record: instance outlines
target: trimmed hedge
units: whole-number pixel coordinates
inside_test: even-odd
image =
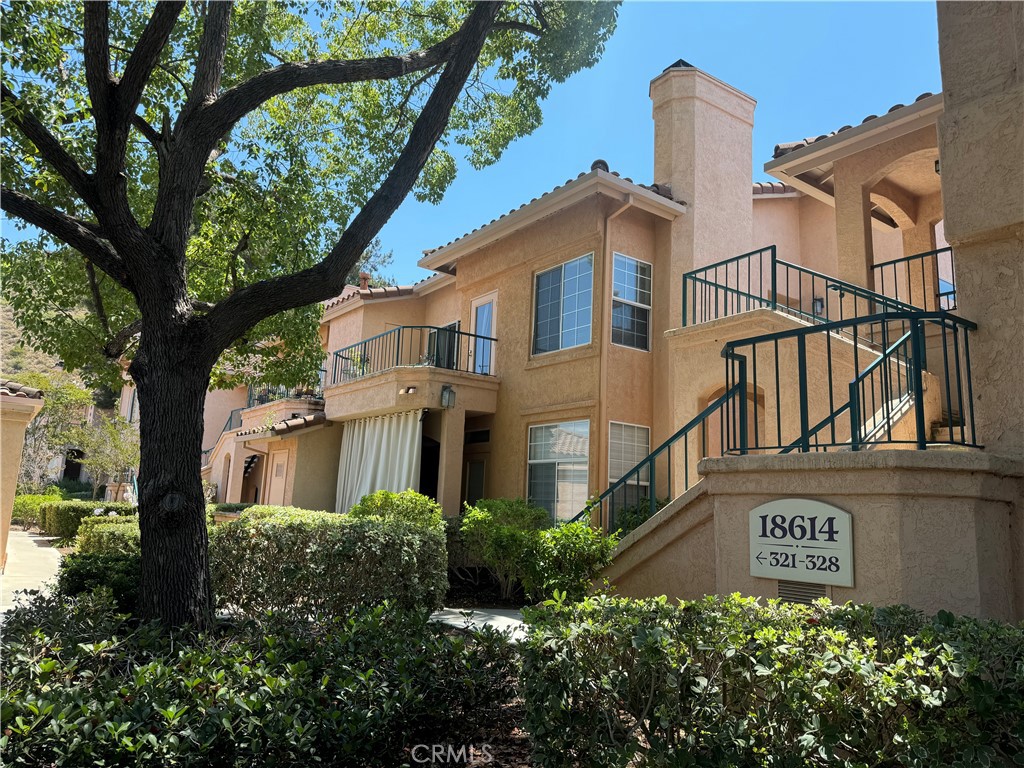
[[[210,531],[210,560],[212,587],[219,607],[233,609],[256,619],[270,611],[286,617],[305,618],[343,614],[353,606],[378,604],[387,600],[400,608],[430,611],[440,607],[447,588],[447,558],[444,531],[398,520],[376,518],[358,519],[350,516],[288,508],[254,506],[243,512],[238,519],[217,526]]]
[[[67,601],[46,596],[6,614],[0,651],[5,661],[0,716],[4,724],[3,759],[6,766],[328,766],[349,768],[409,765],[409,750],[414,744],[468,744],[481,733],[494,733],[512,698],[517,670],[514,648],[496,632],[451,633],[418,614],[376,608],[345,613],[327,627],[298,622],[271,633],[255,623],[216,628],[210,634],[167,633],[154,624],[139,624],[116,614],[108,593]]]
[[[212,503],[207,505],[207,512],[208,516],[215,514],[237,514],[253,506],[253,503]]]
[[[40,525],[46,534],[60,538],[69,539],[74,538],[77,534],[81,520],[88,517],[96,516],[96,510],[102,510],[101,515],[105,515],[112,511],[120,515],[137,514],[137,508],[133,505],[123,502],[83,501],[58,501],[42,505]]]
[[[77,552],[85,554],[98,554],[141,553],[141,537],[137,518],[128,516],[109,518],[87,518],[82,521],[76,541]]]
[[[135,613],[137,607],[140,577],[140,557],[138,553],[113,552],[72,554],[62,558],[58,572],[57,591],[60,596],[73,598],[101,587],[109,588],[117,610],[129,614]]]
[[[62,496],[53,494],[22,494],[15,496],[12,511],[12,524],[19,524],[26,527],[40,526],[40,511],[43,506],[62,501]]]
[[[525,612],[530,630],[522,649],[526,726],[533,738],[536,762],[542,766],[624,767],[628,765],[725,767],[790,766],[1000,766],[1024,763],[1024,625],[1012,626],[943,614],[927,620],[909,608],[835,607],[823,602],[811,607],[731,597],[670,604],[663,599],[631,600],[601,596],[576,604],[552,601]]]

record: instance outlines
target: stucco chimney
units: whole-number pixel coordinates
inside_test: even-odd
[[[365,290],[369,288],[369,282],[371,278],[371,274],[366,272],[359,272],[359,287],[361,290]]]
[[[739,255],[757,246],[752,242],[752,132],[755,101],[748,95],[679,59],[650,83],[655,133],[654,183],[671,185],[673,197],[688,203],[688,213],[680,218],[673,236],[673,273]]]

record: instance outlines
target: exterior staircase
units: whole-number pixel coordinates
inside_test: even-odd
[[[711,456],[828,451],[855,451],[898,448],[919,450],[946,445],[975,448],[969,335],[977,325],[950,313],[946,307],[955,306],[955,288],[945,283],[933,302],[924,289],[911,293],[934,305],[930,310],[778,259],[774,245],[687,273],[683,278],[683,322],[688,327],[758,309],[770,309],[799,321],[787,330],[725,342],[724,349],[725,391],[583,509],[573,520],[590,519],[610,531],[634,528],[663,508],[676,511],[687,498],[699,496],[698,460]],[[898,260],[909,276],[926,270],[942,250]],[[907,296],[907,281],[891,278],[890,285]]]

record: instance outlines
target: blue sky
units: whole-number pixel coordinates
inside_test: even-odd
[[[589,169],[595,158],[606,159],[612,169],[643,183],[653,182],[653,127],[647,83],[680,57],[757,99],[753,144],[754,180],[770,179],[762,170],[777,143],[825,133],[847,124],[857,125],[868,114],[883,114],[892,104],[912,102],[921,92],[940,90],[935,2],[769,3],[626,2],[621,9],[618,28],[599,64],[553,90],[544,107],[545,123],[537,132],[514,143],[496,165],[478,172],[464,166],[439,206],[407,200],[380,234],[384,247],[394,251],[394,261],[388,273],[404,284],[429,274],[415,266],[423,249],[441,245]]]

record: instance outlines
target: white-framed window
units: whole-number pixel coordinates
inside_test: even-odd
[[[616,252],[613,263],[612,330],[612,343],[646,351],[650,349],[650,324],[652,285],[652,265]]]
[[[472,343],[473,366],[472,371],[479,374],[490,375],[494,374],[494,343],[491,339],[495,336],[496,308],[496,291],[476,299],[471,304],[471,331],[474,336]]]
[[[535,317],[533,341],[533,355],[589,344],[591,340],[592,299],[593,285],[593,254],[587,254],[537,274],[535,281]]]
[[[622,477],[650,454],[650,431],[649,427],[611,421],[609,425],[609,482],[613,483]],[[639,477],[629,479],[626,483],[644,486],[649,485],[649,467],[645,467],[639,472]]]
[[[531,502],[548,510],[556,521],[564,521],[575,517],[585,506],[588,500],[588,478],[590,422],[586,420],[532,426],[529,429],[527,495]]]

